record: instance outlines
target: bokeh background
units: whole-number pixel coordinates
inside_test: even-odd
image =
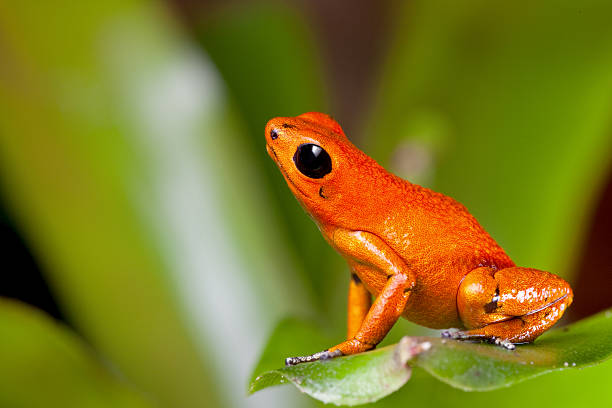
[[[319,404],[289,386],[271,388],[247,398],[245,385],[275,323],[287,316],[308,317],[339,342],[344,332],[347,269],[297,203],[265,151],[263,129],[268,118],[319,110],[334,115],[354,143],[397,174],[452,196],[463,202],[519,264],[551,271],[571,281],[577,298],[563,322],[580,319],[612,305],[612,23],[612,3],[604,0],[566,1],[331,1],[115,0],[80,2],[59,0],[44,2],[0,2],[0,233],[4,263],[0,284],[0,407],[145,407],[307,407]],[[379,406],[612,406],[612,361],[594,368],[553,373],[501,391],[469,394],[455,390],[420,372],[400,391],[380,402]],[[385,342],[391,343],[406,333],[423,333],[423,329],[401,321]]]

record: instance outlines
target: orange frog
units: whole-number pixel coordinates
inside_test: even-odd
[[[388,172],[349,141],[338,123],[324,113],[309,112],[296,117],[279,117],[268,121],[265,132],[268,153],[278,166],[293,194],[314,220],[326,240],[347,260],[351,273],[348,297],[348,321],[347,340],[327,350],[308,356],[287,358],[286,365],[364,352],[380,343],[400,316],[423,326],[438,329],[457,327],[466,330],[442,332],[443,336],[456,339],[485,340],[513,349],[515,343],[531,342],[556,322],[572,302],[573,294],[567,282],[553,274],[535,269],[518,267],[463,206],[452,198],[406,181]]]

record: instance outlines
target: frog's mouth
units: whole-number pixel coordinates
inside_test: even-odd
[[[293,181],[284,168],[276,153],[272,147],[268,144],[266,144],[266,148],[267,150],[269,155],[273,156],[274,161],[278,165],[279,169],[285,178],[289,183],[291,187],[295,188],[301,195],[305,197],[309,197],[309,195],[304,192],[301,188],[299,188],[297,184],[293,182]]]

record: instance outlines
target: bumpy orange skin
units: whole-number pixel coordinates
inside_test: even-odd
[[[326,240],[347,260],[353,276],[350,283],[347,340],[329,350],[352,354],[370,349],[380,342],[400,316],[430,328],[456,327],[469,329],[455,337],[506,340],[512,342],[530,342],[558,320],[572,301],[572,290],[565,281],[547,272],[518,267],[463,206],[449,197],[406,181],[388,172],[352,144],[345,136],[339,124],[325,114],[311,112],[295,117],[281,117],[270,120],[265,131],[268,152],[279,168],[292,192],[317,224]],[[322,147],[330,156],[333,170],[320,179],[308,178],[297,169],[293,158],[297,148],[303,143],[313,143]],[[371,304],[370,294],[376,298]]]

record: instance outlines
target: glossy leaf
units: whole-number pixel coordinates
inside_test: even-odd
[[[7,407],[120,407],[144,407],[155,406],[125,383],[117,378],[115,374],[96,357],[92,350],[83,341],[62,325],[57,323],[40,311],[20,303],[4,298],[0,298],[0,378],[0,406]]]
[[[391,392],[393,392],[406,383],[410,377],[411,370],[397,354],[399,348],[395,348],[394,352],[383,349],[360,356],[352,356],[319,363],[316,371],[306,364],[269,371],[259,376],[251,388],[251,392],[273,385],[281,384],[289,380],[300,390],[321,401],[338,405],[354,405],[375,401]]]
[[[414,364],[424,369],[442,381],[466,391],[485,391],[511,385],[530,378],[556,370],[586,367],[601,363],[612,356],[612,309],[571,325],[545,333],[532,344],[518,346],[513,352],[496,346],[452,341],[440,339],[432,339],[432,347],[429,352],[421,354],[415,360]]]
[[[464,342],[428,337],[405,337],[399,344],[362,354],[264,371],[251,382],[250,391],[253,392],[274,385],[291,382],[302,391],[325,402],[331,402],[341,405],[353,405],[367,403],[381,398],[395,391],[408,380],[410,373],[408,366],[420,367],[442,381],[465,391],[487,391],[505,387],[547,373],[560,370],[588,367],[602,362],[612,357],[612,309],[572,325],[545,333],[534,344],[522,345],[511,351],[494,345]],[[271,359],[270,350],[287,350],[282,345],[278,347],[273,337],[263,360],[269,365]],[[294,324],[283,323],[279,328],[288,329]],[[282,343],[287,344],[286,334]],[[283,357],[277,355],[277,362]]]

